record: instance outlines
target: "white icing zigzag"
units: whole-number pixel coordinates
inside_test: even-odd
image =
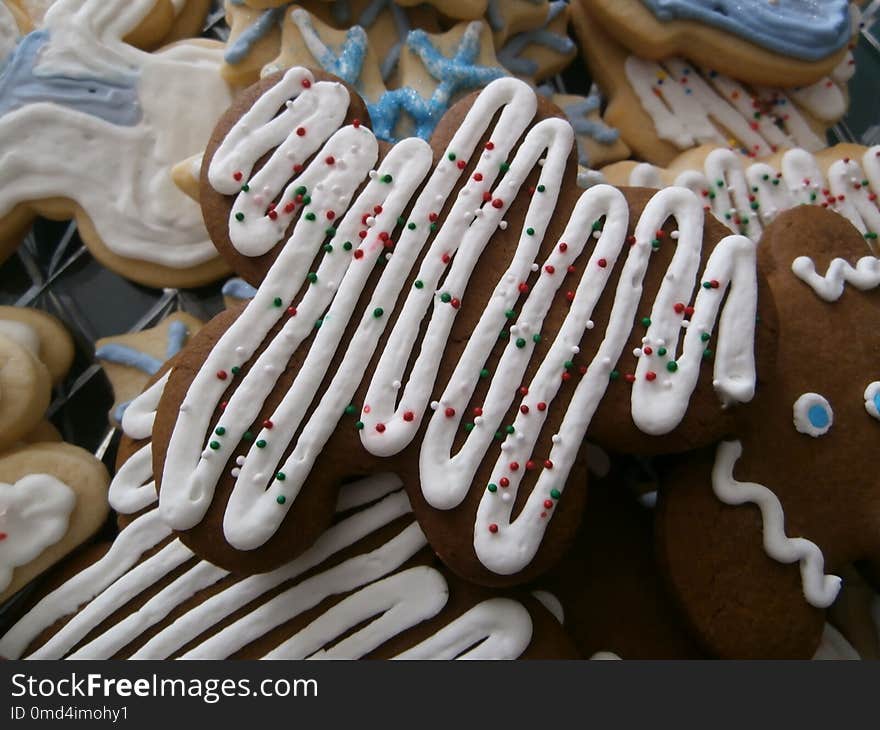
[[[265,658],[359,658],[418,623],[436,616],[447,604],[448,587],[441,573],[424,565],[400,571],[400,567],[427,544],[417,524],[412,521],[381,546],[300,580],[187,651],[182,658],[225,658],[333,595],[351,594],[273,650]],[[145,631],[162,623],[173,609],[230,576],[227,572],[201,560],[157,593],[140,608],[85,643],[81,642],[105,619],[151,588],[156,582],[195,557],[179,540],[172,540],[157,511],[152,509],[123,529],[105,556],[44,597],[0,639],[0,657],[21,659],[29,644],[44,630],[66,615],[72,618],[28,659],[110,658],[137,639]],[[397,477],[381,474],[343,488],[337,508],[339,512],[355,511],[327,531],[307,553],[274,571],[233,581],[166,625],[133,654],[133,658],[168,658],[217,623],[276,588],[305,574],[370,534],[411,513],[409,503]],[[399,658],[516,658],[529,646],[533,632],[528,610],[512,599],[496,598],[482,602],[406,652]],[[375,619],[326,651],[321,648],[368,619]],[[148,549],[161,546],[157,553],[143,560]]]
[[[231,241],[245,255],[260,255],[282,240],[296,211],[302,214],[252,302],[212,349],[183,401],[165,461],[160,498],[162,517],[176,529],[190,529],[203,518],[228,458],[258,414],[284,365],[320,324],[296,378],[231,475],[237,479],[224,516],[224,534],[232,547],[256,549],[275,533],[354,394],[402,291],[409,291],[371,383],[361,417],[365,447],[382,456],[396,453],[410,442],[427,412],[442,354],[470,277],[530,171],[542,168],[513,260],[482,316],[432,421],[422,458],[422,485],[429,500],[443,509],[458,504],[464,495],[431,485],[434,468],[457,470],[467,488],[500,418],[512,402],[545,317],[567,268],[590,242],[594,223],[605,217],[604,229],[572,301],[572,310],[531,388],[529,420],[517,423],[519,437],[504,447],[526,464],[545,418],[543,409],[558,393],[561,363],[571,358],[624,245],[629,216],[622,193],[603,185],[586,192],[577,205],[565,235],[543,267],[491,385],[481,427],[470,434],[463,457],[450,460],[448,448],[478,376],[531,272],[540,268],[535,259],[555,209],[573,139],[571,126],[555,117],[530,126],[537,109],[534,91],[516,79],[496,80],[479,95],[433,171],[431,148],[419,139],[397,143],[374,172],[378,148],[371,131],[355,125],[336,130],[349,101],[343,87],[314,80],[305,69],[292,69],[242,117],[221,145],[208,174],[218,192],[237,195],[229,223]],[[675,427],[686,411],[705,348],[726,291],[732,304],[721,316],[715,371],[715,387],[724,402],[749,400],[755,383],[752,344],[756,290],[754,244],[740,236],[719,243],[708,262],[692,313],[689,307],[701,261],[703,213],[699,199],[683,188],[659,193],[645,211],[626,261],[612,319],[592,371],[581,381],[545,473],[518,530],[504,536],[509,505],[491,507],[498,544],[517,541],[515,551],[482,545],[484,528],[474,537],[479,557],[494,571],[513,572],[527,564],[539,546],[551,509],[542,504],[559,498],[583,436],[631,330],[656,232],[673,216],[681,229],[670,271],[651,313],[646,342],[664,351],[661,357],[641,357],[634,376],[633,418],[648,433],[664,433]],[[339,367],[310,417],[305,417],[362,296],[370,298]],[[217,428],[208,434],[212,417],[229,383],[280,320],[284,324],[228,400]],[[402,372],[430,310],[428,331],[405,387]],[[439,215],[475,153],[479,163],[441,220]],[[380,255],[388,260],[374,289],[366,292],[365,285]],[[691,317],[682,352],[675,353],[685,316]],[[255,162],[278,145],[265,166],[250,180]],[[301,302],[291,301],[306,280],[312,283]],[[475,149],[497,115],[489,144]],[[316,272],[307,272],[322,247],[325,253]],[[417,275],[407,290],[410,273],[424,252]],[[351,200],[368,173],[371,181]]]
[[[742,445],[740,441],[721,442],[718,447],[712,474],[713,492],[725,504],[737,506],[752,502],[760,508],[763,524],[763,539],[766,552],[772,559],[785,564],[799,562],[805,598],[812,605],[818,608],[826,608],[834,602],[841,587],[841,578],[824,574],[824,557],[819,547],[808,539],[787,537],[784,528],[784,513],[780,501],[767,487],[755,483],[739,482],[733,476],[733,470],[742,453]]]
[[[770,223],[780,212],[802,204],[820,205],[835,211],[846,218],[869,240],[874,240],[880,230],[880,212],[875,191],[880,189],[880,145],[865,150],[861,164],[856,160],[847,158],[836,161],[829,168],[827,182],[814,155],[803,149],[793,149],[783,154],[780,171],[764,162],[747,165],[742,156],[725,149],[712,150],[706,157],[703,170],[687,170],[678,175],[673,184],[688,188],[703,198],[716,217],[733,231],[759,241],[764,226]],[[630,174],[629,184],[637,186],[663,188],[663,180],[660,169],[647,164],[635,166]]]
[[[855,267],[843,258],[836,258],[832,260],[825,275],[821,275],[816,272],[814,262],[808,257],[802,256],[795,259],[792,264],[792,270],[795,275],[813,289],[818,296],[828,302],[835,302],[842,296],[847,282],[863,292],[880,286],[880,259],[873,256],[866,256],[858,260]]]

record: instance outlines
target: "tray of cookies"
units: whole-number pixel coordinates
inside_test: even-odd
[[[871,323],[880,321],[880,117],[874,80],[880,68],[880,1],[492,0],[418,3],[400,0],[0,0],[0,406],[0,658],[18,658],[851,659],[880,657],[880,613],[872,445],[880,432],[880,342]]]

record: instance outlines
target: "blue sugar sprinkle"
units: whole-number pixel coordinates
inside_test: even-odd
[[[808,419],[812,426],[818,429],[828,427],[830,420],[827,410],[822,405],[812,405],[808,411]]]

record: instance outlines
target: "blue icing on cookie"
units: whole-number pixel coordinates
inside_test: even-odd
[[[519,76],[531,76],[538,72],[539,68],[536,62],[520,55],[528,48],[535,45],[548,48],[562,55],[566,55],[577,51],[574,43],[567,35],[561,34],[548,30],[549,24],[565,11],[567,4],[564,0],[556,0],[549,4],[547,17],[545,23],[539,28],[523,32],[512,36],[496,54],[502,65],[512,73]]]
[[[154,375],[159,371],[163,364],[159,359],[129,346],[116,343],[110,343],[97,349],[95,353],[96,359],[125,366],[133,367],[150,376]],[[171,358],[182,350],[188,340],[189,334],[187,326],[181,321],[172,321],[169,326],[167,334],[168,339],[166,347],[166,360]],[[123,416],[131,401],[127,401],[117,405],[113,410],[112,417],[117,423],[121,423]]]
[[[95,78],[76,78],[59,75],[40,74],[34,70],[41,50],[49,41],[49,33],[45,30],[37,30],[22,38],[8,59],[0,75],[0,117],[30,104],[43,103],[53,103],[103,120],[118,126],[135,126],[141,121],[142,112],[137,93],[137,75],[121,75],[114,81]]]
[[[814,62],[827,57],[848,45],[851,33],[848,0],[738,0],[641,0],[659,20],[666,21],[681,19],[698,21],[726,31],[782,55]]]
[[[256,288],[239,278],[233,278],[226,281],[222,288],[222,295],[229,298],[243,300],[252,299],[256,294]]]
[[[588,96],[562,107],[563,112],[572,126],[577,136],[585,136],[593,139],[600,144],[611,145],[618,141],[620,135],[619,131],[600,120],[589,119],[588,115],[600,110],[602,99],[597,87],[593,85]],[[590,166],[589,153],[582,141],[578,140],[579,164],[586,168]],[[557,92],[549,85],[545,84],[538,87],[537,92],[548,99]]]
[[[339,49],[335,50],[323,42],[315,29],[310,16],[307,12],[301,9],[295,9],[293,13],[293,17],[303,35],[311,36],[318,42],[314,45],[319,46],[323,49],[314,57],[318,64],[326,71],[333,74],[353,86],[363,95],[361,79],[367,48],[367,36],[365,30],[359,26],[353,26],[346,31],[345,39]]]
[[[486,13],[486,19],[493,31],[499,31],[503,29],[505,25],[504,16],[501,11],[501,0],[489,0]],[[539,5],[545,0],[527,0],[533,5]]]
[[[265,11],[231,43],[227,45],[224,56],[224,60],[231,65],[241,64],[259,41],[270,33],[283,19],[287,6],[277,7]]]
[[[483,87],[493,80],[506,75],[502,68],[476,65],[481,49],[481,23],[475,22],[468,26],[450,57],[444,56],[433,43],[428,35],[423,30],[413,30],[408,34],[406,43],[409,49],[418,55],[430,75],[439,83],[430,98],[426,99],[413,89],[408,87],[392,90],[383,94],[375,104],[367,104],[374,132],[378,138],[392,142],[396,141],[394,130],[402,114],[408,115],[415,124],[414,134],[425,139],[429,138],[439,120],[448,108],[452,99],[456,94],[470,89]]]

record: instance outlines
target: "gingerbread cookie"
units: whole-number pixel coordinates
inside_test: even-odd
[[[754,383],[753,334],[757,290],[753,243],[743,237],[724,238],[724,227],[704,217],[700,200],[682,188],[651,196],[599,186],[579,197],[574,182],[574,132],[527,84],[511,78],[498,80],[445,117],[430,146],[417,138],[403,140],[383,155],[366,125],[341,126],[352,101],[346,88],[297,67],[250,90],[221,122],[203,164],[202,199],[210,229],[222,248],[231,248],[261,286],[245,310],[226,312],[204,327],[172,373],[160,406],[154,437],[154,466],[160,481],[160,512],[197,554],[236,570],[262,570],[310,544],[340,478],[369,471],[379,456],[413,480],[410,497],[433,546],[456,573],[486,583],[515,583],[538,574],[560,556],[577,526],[586,481],[582,437],[606,392],[604,437],[666,449],[685,449],[725,434],[729,418],[720,405],[749,401]],[[719,315],[721,331],[716,357],[707,344]],[[656,305],[640,304],[643,281],[649,296]],[[702,268],[700,292],[693,298],[694,279]],[[514,504],[525,505],[519,518],[511,522]],[[577,485],[563,501],[562,493],[569,482]],[[621,296],[600,296],[621,286]]]
[[[124,413],[131,400],[141,392],[148,381],[161,370],[164,363],[183,349],[190,337],[196,333],[203,324],[200,320],[184,312],[174,312],[154,327],[131,333],[99,339],[95,344],[95,357],[102,366],[113,388],[115,401],[110,413],[111,423],[120,425]]]
[[[751,158],[764,157],[784,148],[797,147],[818,151],[826,146],[824,133],[829,123],[816,120],[795,103],[792,92],[762,87],[748,87],[734,78],[696,66],[680,57],[654,61],[635,56],[597,29],[582,7],[573,14],[574,25],[581,37],[589,36],[582,46],[591,70],[610,100],[604,119],[620,130],[623,138],[642,160],[667,166],[678,154],[701,144],[725,145]]]
[[[609,183],[660,188],[669,185],[685,186],[701,196],[717,218],[733,231],[759,240],[764,227],[782,211],[802,204],[817,205],[834,211],[847,218],[873,245],[880,230],[880,212],[875,191],[880,190],[880,147],[866,148],[858,145],[840,144],[813,155],[802,149],[789,150],[752,164],[730,150],[708,146],[697,148],[680,156],[666,169],[630,161],[617,163],[602,170]]]
[[[795,86],[812,83],[831,72],[845,54],[850,37],[849,0],[800,0],[792,2],[768,2],[762,0],[652,0],[575,0],[573,12],[587,11],[601,27],[632,52],[654,60],[680,56],[751,83],[763,85]]]
[[[308,552],[274,571],[244,578],[198,560],[163,524],[155,507],[128,524],[110,546],[95,548],[58,570],[30,607],[0,640],[0,655],[9,658],[214,658],[362,658],[457,659],[575,658],[576,653],[553,616],[534,599],[525,594],[498,594],[460,582],[438,567],[414,518],[399,479],[387,473],[347,485],[341,490],[334,523]]]
[[[154,8],[155,0],[99,2],[95,0],[57,0],[47,14],[42,28],[25,36],[6,60],[0,80],[4,88],[0,116],[0,163],[12,176],[0,193],[0,240],[17,240],[36,214],[57,218],[76,217],[83,240],[102,263],[133,280],[152,286],[198,285],[217,279],[224,269],[205,233],[198,207],[175,187],[170,176],[170,166],[200,149],[231,95],[228,87],[218,76],[221,49],[213,42],[198,40],[177,44],[151,55],[120,41],[121,37],[144,20]]]
[[[872,471],[872,445],[880,432],[880,391],[876,371],[880,344],[874,323],[880,314],[880,260],[871,255],[861,234],[843,217],[822,208],[803,206],[780,214],[765,231],[759,249],[759,262],[773,292],[779,314],[776,368],[762,373],[753,411],[741,413],[740,425],[716,449],[689,457],[666,476],[658,506],[658,550],[675,592],[702,641],[723,657],[811,657],[823,631],[824,609],[834,602],[841,584],[836,572],[855,561],[874,567],[880,554],[876,521],[877,482]]]
[[[57,384],[65,377],[73,362],[75,352],[72,338],[63,324],[55,317],[43,311],[25,307],[0,306],[0,333],[24,346],[47,367],[53,384]]]
[[[563,624],[583,656],[596,658],[597,653],[610,652],[625,659],[685,659],[706,658],[706,654],[689,633],[688,628],[677,606],[668,592],[653,556],[652,515],[636,504],[622,488],[619,472],[615,471],[606,479],[591,483],[584,520],[573,548],[557,567],[538,581],[537,585],[558,598],[564,615]]]
[[[89,453],[72,445],[55,443],[19,447],[0,456],[0,604],[89,538],[103,523],[107,515],[106,492],[109,479],[105,467]]]

